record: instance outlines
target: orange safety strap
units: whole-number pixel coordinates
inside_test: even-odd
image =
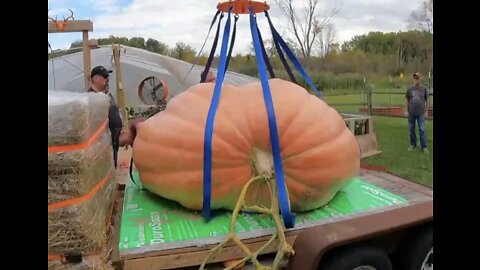
[[[79,144],[69,145],[49,146],[48,149],[48,153],[66,152],[70,152],[85,149],[91,146],[95,141],[102,133],[106,127],[107,125],[108,120],[105,120],[86,142]]]
[[[82,196],[51,204],[48,205],[48,212],[61,208],[81,203],[91,199],[96,193],[99,189],[103,187],[110,177],[111,173],[111,171],[109,171],[107,175],[98,183],[86,194]]]

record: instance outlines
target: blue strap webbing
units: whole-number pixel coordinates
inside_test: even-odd
[[[232,53],[235,42],[236,33],[236,29],[237,23],[239,17],[240,16],[236,15],[234,17],[234,27],[232,32],[232,36],[230,42],[229,49],[226,62],[226,66],[225,70],[228,70],[228,68]]]
[[[210,27],[208,31],[207,36],[195,60],[195,63],[193,64],[192,65],[187,73],[179,85],[183,84],[183,83],[190,73],[193,68],[197,63],[200,55],[205,45],[212,28],[215,23],[217,18],[220,13],[220,10],[218,10],[214,16],[211,22]],[[133,166],[133,157],[132,157],[130,162],[130,166],[129,173],[130,178],[134,184],[138,186],[134,179],[132,172]],[[50,46],[50,42],[49,45],[50,49],[51,48]]]
[[[258,32],[260,46],[265,63],[270,76],[270,78],[275,78],[275,75],[272,67],[269,60],[268,55],[265,48],[260,30],[257,24],[257,34]]]
[[[232,6],[230,6],[228,12],[228,18],[224,30],[220,55],[218,74],[215,83],[213,95],[207,117],[205,129],[204,142],[203,186],[203,203],[202,214],[207,221],[209,221],[211,217],[211,198],[212,164],[212,138],[216,111],[219,104],[220,96],[225,74],[227,50],[228,41],[230,32],[231,12]]]
[[[307,83],[314,91],[318,97],[322,96],[316,87],[313,83],[308,75],[302,67],[292,51],[290,49],[286,43],[281,37],[273,26],[267,11],[265,11],[265,13],[269,22],[272,32],[273,38],[278,40],[279,43],[291,61]]]
[[[221,21],[223,19],[224,15],[225,14],[221,13],[217,27],[217,28],[214,40],[212,44],[212,48],[211,48],[209,57],[206,64],[204,71],[201,75],[201,83],[205,82],[207,75],[213,61],[214,57],[214,56],[218,42],[219,35],[220,31]]]
[[[276,37],[272,35],[273,37],[272,39],[274,43],[276,49],[280,59],[290,78],[293,83],[298,84],[298,83],[291,69],[286,60],[282,50]],[[273,26],[270,19],[268,20],[271,31],[273,33],[274,30],[272,30]],[[268,14],[265,10],[265,14],[269,19]]]
[[[189,75],[193,69],[198,63],[198,61],[206,43],[210,34],[212,28],[215,23],[217,18],[221,11],[219,9],[214,16],[214,17],[211,22],[210,27],[207,34],[203,44],[199,52],[198,53],[194,63],[191,66],[189,70],[186,74],[181,81],[181,83],[177,85],[177,88],[184,83],[186,79]]]
[[[285,183],[281,155],[278,132],[277,128],[275,112],[272,98],[265,69],[266,69],[263,57],[261,57],[262,53],[260,46],[257,28],[257,25],[252,6],[250,6],[250,28],[256,55],[257,65],[259,71],[264,98],[268,119],[270,135],[275,172],[275,176],[281,213],[283,218],[284,224],[286,228],[294,228],[294,217],[290,211],[290,205],[288,199],[288,192]]]

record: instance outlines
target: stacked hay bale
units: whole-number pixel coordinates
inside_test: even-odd
[[[59,269],[66,266],[54,261],[67,254],[81,254],[85,256],[91,254],[99,254],[98,260],[88,263],[93,267],[84,269],[108,269],[108,263],[101,259],[105,254],[101,254],[107,243],[109,224],[112,208],[114,186],[114,168],[112,155],[111,138],[107,120],[108,118],[109,99],[107,95],[92,93],[75,93],[51,91],[48,97],[48,203],[48,235],[49,269]],[[98,264],[106,264],[103,268]]]

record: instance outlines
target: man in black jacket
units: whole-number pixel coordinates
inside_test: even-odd
[[[112,71],[107,69],[102,66],[97,66],[92,69],[91,74],[91,86],[88,90],[88,92],[92,92],[101,93],[107,94],[110,98],[110,104],[108,116],[109,128],[111,132],[113,151],[113,156],[115,168],[117,167],[118,154],[119,146],[119,137],[123,126],[122,121],[120,115],[119,109],[112,95],[108,89],[109,76]]]

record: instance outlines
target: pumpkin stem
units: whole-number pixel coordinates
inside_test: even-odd
[[[228,270],[233,268],[250,259],[257,269],[271,269],[276,270],[280,269],[281,260],[286,256],[293,255],[294,251],[286,240],[284,232],[284,227],[279,214],[279,206],[275,181],[273,181],[273,160],[270,154],[264,151],[258,149],[254,149],[253,162],[257,175],[247,182],[242,189],[234,210],[232,214],[230,230],[227,238],[210,251],[209,255],[205,258],[199,270],[202,270],[211,257],[230,241],[233,241],[247,256],[230,267],[226,268]],[[273,233],[269,240],[257,251],[253,252],[235,235],[235,226],[238,215],[242,209],[253,210],[260,213],[271,215],[276,225],[277,232]],[[251,184],[256,181],[266,181],[270,191],[271,204],[270,208],[259,206],[247,206],[245,202],[245,196],[247,191]],[[274,242],[277,237],[279,241],[278,250],[272,268],[263,265],[257,260],[257,256]],[[271,160],[270,165],[267,161]]]
[[[262,176],[265,179],[269,179],[273,178],[274,170],[274,164],[273,157],[271,153],[257,148],[253,148],[252,155],[252,166],[254,171],[254,175],[258,176]]]

